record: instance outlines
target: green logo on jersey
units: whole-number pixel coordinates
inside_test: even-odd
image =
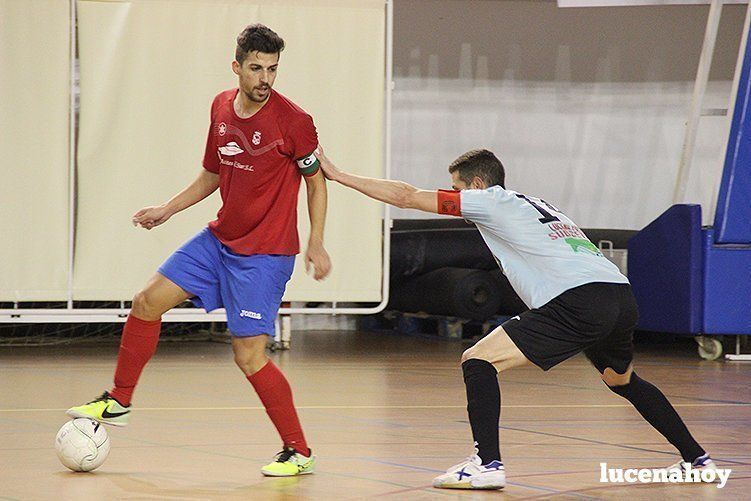
[[[584,239],[576,238],[566,238],[565,242],[570,245],[574,252],[582,252],[587,253],[598,256],[602,256],[602,254],[596,246],[588,240]]]

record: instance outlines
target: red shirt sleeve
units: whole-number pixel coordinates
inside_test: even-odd
[[[218,149],[216,141],[216,137],[219,125],[214,123],[215,112],[219,95],[212,103],[211,112],[211,120],[207,138],[202,166],[209,171],[218,174],[220,169]]]
[[[459,191],[449,190],[438,190],[437,196],[438,198],[438,213],[441,214],[461,217],[461,199]]]
[[[318,147],[318,138],[317,131],[311,116],[307,114],[300,114],[290,125],[287,132],[291,145],[291,155],[294,160],[299,160],[311,154]]]

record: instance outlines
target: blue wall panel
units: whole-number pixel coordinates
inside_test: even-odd
[[[704,230],[705,259],[704,276],[704,325],[703,332],[709,334],[751,334],[751,246],[713,245],[714,238],[712,229]]]
[[[714,223],[716,243],[725,244],[734,244],[751,243],[751,112],[749,108],[751,101],[751,43],[747,43],[740,76],[737,96],[731,124],[730,134]]]
[[[703,257],[701,223],[701,207],[697,205],[674,205],[632,238],[628,245],[628,274],[639,308],[639,328],[652,331],[688,334],[701,333],[703,324]]]

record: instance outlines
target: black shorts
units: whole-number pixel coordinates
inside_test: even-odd
[[[545,371],[582,351],[601,373],[608,367],[621,374],[625,372],[632,360],[633,350],[633,333],[638,317],[637,306],[629,284],[603,283],[589,283],[566,291],[539,308],[527,311],[505,322],[502,327],[527,359]]]

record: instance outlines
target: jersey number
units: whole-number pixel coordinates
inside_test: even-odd
[[[529,198],[522,194],[517,193],[516,196],[523,199],[535,208],[543,217],[539,218],[540,223],[545,224],[553,222],[560,221],[559,217],[554,216],[549,212]],[[540,200],[541,203],[551,210],[558,212],[556,208],[544,201]]]

